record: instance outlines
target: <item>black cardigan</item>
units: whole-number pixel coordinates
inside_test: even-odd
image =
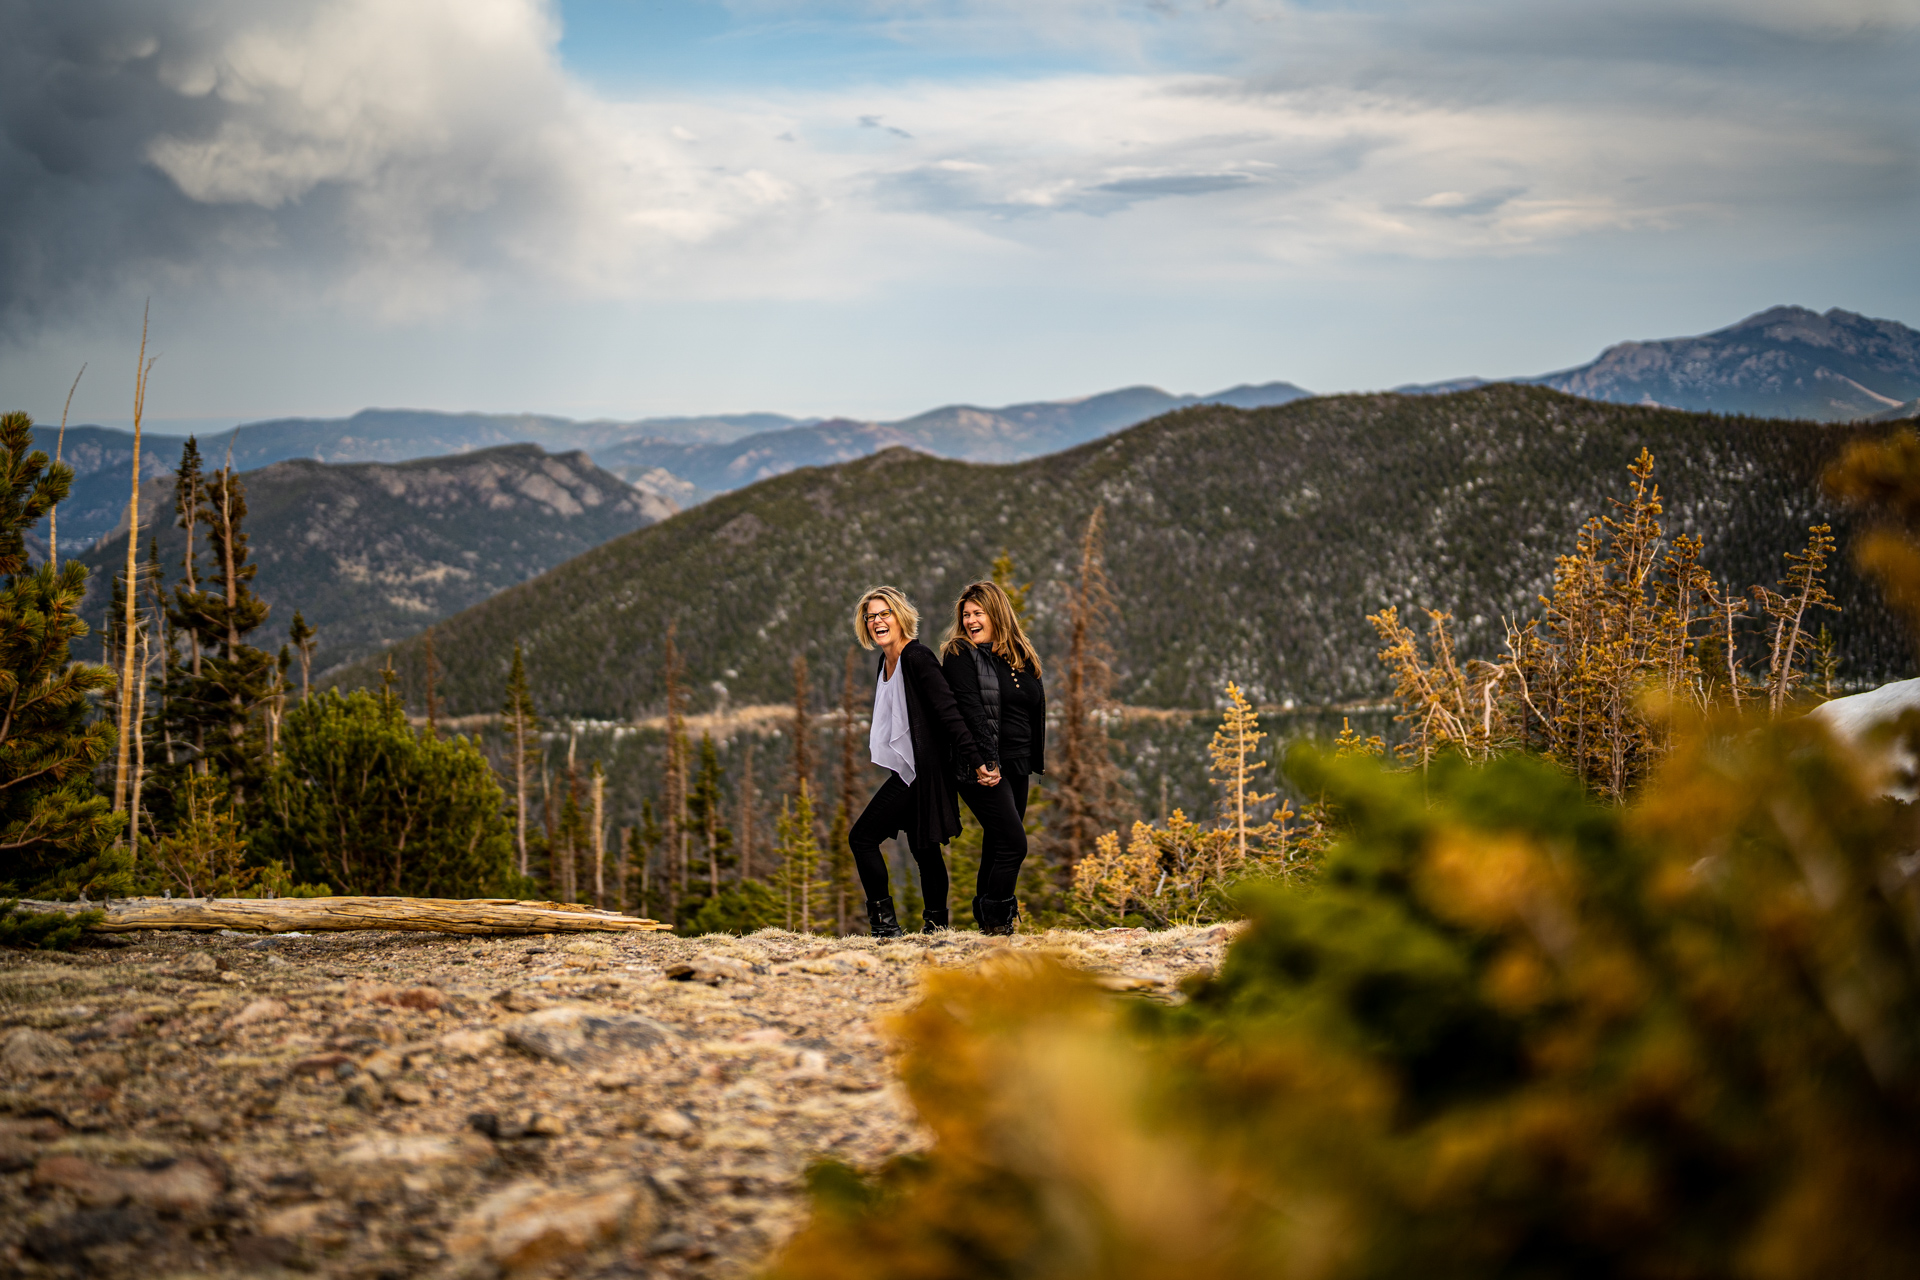
[[[989,648],[985,650],[990,664],[999,675],[1000,715],[1003,724],[1009,708],[1018,705],[1025,710],[1029,723],[1030,743],[1023,772],[1037,775],[1045,772],[1046,705],[1044,687],[1037,671],[1022,670],[1016,683],[1011,669],[1000,655]],[[984,757],[999,760],[999,743],[993,739],[993,727],[986,718],[978,672],[971,652],[964,647],[946,656],[941,665],[954,697]]]
[[[977,769],[983,761],[934,652],[919,640],[910,640],[901,653],[898,666],[907,676],[904,692],[915,765],[913,829],[909,832],[910,842],[934,848],[958,836],[961,830],[957,801],[949,761]],[[882,654],[876,677],[884,671],[885,658]]]

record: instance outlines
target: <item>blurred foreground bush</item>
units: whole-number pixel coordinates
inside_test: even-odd
[[[1352,828],[1311,885],[1267,889],[1247,903],[1254,927],[1180,1008],[1117,1001],[1062,966],[1029,953],[1002,952],[975,971],[933,973],[924,1002],[898,1020],[904,1080],[937,1143],[869,1178],[835,1164],[814,1171],[815,1215],[771,1270],[787,1280],[853,1277],[1452,1277],[1456,1276],[1905,1277],[1920,1274],[1920,932],[1910,813],[1869,793],[1852,761],[1805,723],[1720,726],[1680,742],[1635,809],[1596,805],[1559,769],[1529,758],[1435,765],[1426,780],[1361,759],[1296,758],[1295,777],[1335,799]]]

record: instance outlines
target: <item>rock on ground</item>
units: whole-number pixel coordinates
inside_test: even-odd
[[[1047,948],[1094,972],[1112,989],[1171,999],[1182,976],[1218,963],[1232,930],[1060,932],[998,941],[963,932],[884,942],[767,932],[750,937],[462,938],[373,932],[275,939],[269,949],[242,935],[131,934],[98,941],[74,955],[0,951],[0,1274],[57,1277],[168,1275],[728,1277],[749,1275],[800,1221],[805,1167],[826,1155],[868,1168],[927,1142],[893,1076],[881,1023],[913,1000],[927,968],[970,963],[999,946]]]

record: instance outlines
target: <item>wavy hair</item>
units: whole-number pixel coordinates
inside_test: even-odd
[[[958,653],[967,643],[962,626],[962,615],[968,603],[977,603],[986,612],[995,636],[990,647],[1015,670],[1030,670],[1037,676],[1043,674],[1039,655],[1027,636],[1012,605],[1011,599],[1000,585],[988,579],[969,584],[955,601],[953,620],[941,646],[942,655]]]
[[[882,600],[892,612],[896,623],[909,641],[918,636],[919,613],[899,588],[884,584],[870,588],[860,596],[854,610],[853,625],[857,640],[863,648],[872,650],[875,646],[866,621],[866,607],[869,601]]]

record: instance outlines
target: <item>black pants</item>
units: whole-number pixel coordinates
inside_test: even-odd
[[[958,783],[958,792],[983,828],[982,845],[976,892],[980,897],[1001,901],[1014,896],[1019,871],[1028,851],[1028,838],[1023,826],[1028,797],[1029,774],[1005,774],[997,786],[989,787],[967,782]]]
[[[923,898],[928,908],[946,908],[950,882],[940,845],[925,848],[911,837],[915,811],[915,790],[891,771],[849,831],[849,844],[865,895],[869,900],[889,896],[888,870],[880,849],[881,843],[905,830],[910,832],[909,846],[920,871]]]

